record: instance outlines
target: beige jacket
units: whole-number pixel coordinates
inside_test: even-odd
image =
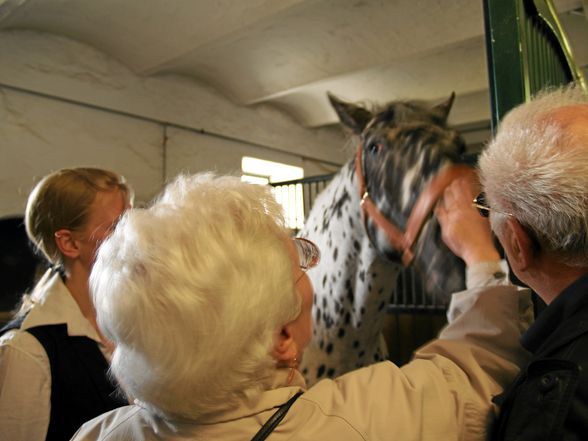
[[[529,293],[510,286],[492,286],[462,292],[454,295],[448,317],[450,322],[437,339],[418,350],[413,361],[400,368],[389,362],[382,362],[345,375],[335,380],[323,380],[305,392],[293,405],[284,419],[268,439],[273,441],[286,440],[387,440],[416,441],[481,440],[485,439],[487,422],[492,409],[491,398],[513,379],[520,365],[526,361],[527,355],[518,344],[519,338],[533,317]],[[200,422],[164,420],[153,416],[139,403],[112,411],[84,424],[73,440],[215,440],[249,440],[280,406],[305,385],[299,375],[290,386],[285,386],[287,372],[277,371],[275,381],[275,388],[257,395],[254,400],[244,401],[240,407]]]

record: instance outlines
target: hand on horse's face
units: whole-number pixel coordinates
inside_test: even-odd
[[[490,227],[488,220],[480,215],[472,205],[475,192],[475,184],[466,179],[457,179],[445,189],[442,201],[436,206],[435,213],[441,227],[443,240],[450,250],[463,260],[468,266],[480,262],[501,260],[494,244]]]

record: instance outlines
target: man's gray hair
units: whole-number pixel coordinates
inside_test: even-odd
[[[241,182],[238,178],[201,175],[178,177],[149,209],[131,209],[122,218],[113,234],[101,246],[89,281],[100,327],[116,346],[110,368],[126,393],[157,414],[170,417],[187,417],[193,420],[232,405],[250,389],[267,388],[275,368],[275,361],[271,355],[274,339],[281,326],[296,318],[300,312],[301,300],[295,291],[281,208],[268,188]]]
[[[588,94],[578,86],[570,85],[557,89],[547,90],[537,95],[529,102],[519,106],[508,113],[500,125],[494,139],[482,154],[479,161],[482,181],[490,206],[500,211],[512,214],[534,237],[542,248],[559,256],[562,262],[573,265],[588,266]],[[495,211],[491,217],[493,228],[499,230],[505,217]]]

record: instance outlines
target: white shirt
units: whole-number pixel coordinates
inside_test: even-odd
[[[100,344],[100,337],[90,323],[82,314],[77,304],[57,273],[48,270],[37,284],[31,296],[34,305],[26,317],[20,329],[7,332],[0,339],[0,441],[44,441],[49,427],[51,396],[51,374],[49,360],[45,351],[37,339],[24,330],[40,325],[67,324],[68,336],[84,336],[96,341],[99,345],[105,357],[110,358],[104,346]]]

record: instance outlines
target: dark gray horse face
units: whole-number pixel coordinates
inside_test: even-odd
[[[417,199],[431,178],[448,162],[458,162],[466,144],[456,131],[447,126],[446,120],[454,98],[453,94],[446,102],[431,108],[417,101],[392,102],[377,113],[372,113],[361,107],[329,97],[344,126],[360,137],[363,150],[363,166],[367,190],[379,209],[390,221],[403,230]],[[431,274],[433,260],[446,258],[451,260],[451,266],[461,271],[463,267],[441,241],[438,224],[429,222],[423,230],[426,240],[433,243],[423,244],[421,239],[417,245],[415,264],[427,273],[427,291],[442,292],[455,288],[460,289],[463,284],[463,275],[447,275],[449,279],[456,278],[456,284],[440,276],[444,270],[438,270],[439,274]],[[374,223],[368,220],[368,234],[376,248],[389,260],[400,261],[400,254],[390,246],[389,241]]]

